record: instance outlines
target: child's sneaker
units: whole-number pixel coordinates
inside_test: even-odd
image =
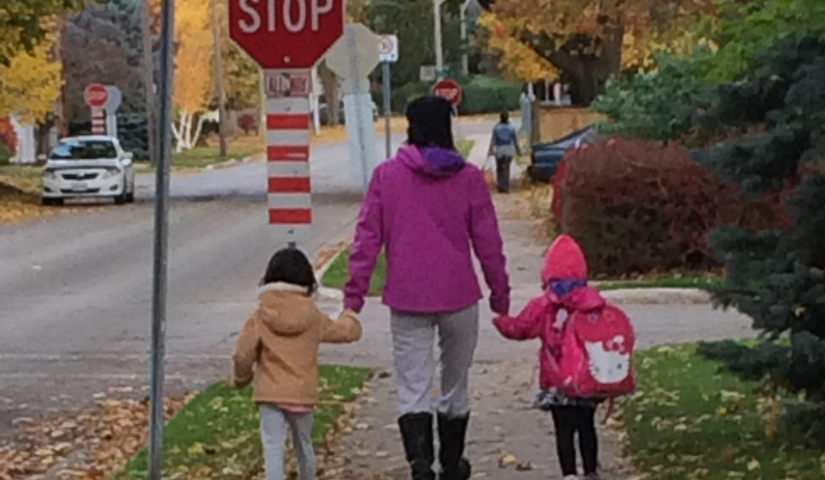
[[[565,476],[563,480],[579,480],[577,476],[573,475],[567,475],[569,476]]]
[[[588,474],[583,477],[583,480],[600,480],[601,478],[598,473],[590,473],[592,474]]]

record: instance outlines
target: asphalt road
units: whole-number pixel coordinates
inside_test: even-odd
[[[142,396],[147,382],[151,308],[153,221],[152,213],[153,176],[139,176],[138,204],[59,216],[0,227],[0,440],[14,418],[75,409],[103,395],[128,392]],[[274,238],[266,224],[266,166],[263,161],[199,173],[174,175],[171,193],[167,380],[171,391],[196,388],[228,374],[234,334],[254,306],[257,282],[272,251],[284,244],[282,239]],[[350,182],[347,144],[313,146],[312,159],[314,225],[312,241],[304,248],[311,255],[351,233],[362,193]],[[404,137],[396,136],[394,140],[397,145]]]
[[[12,419],[75,410],[107,395],[146,395],[151,312],[154,177],[146,174],[138,178],[137,204],[0,226],[0,440],[9,435]],[[265,162],[255,162],[205,172],[173,175],[171,183],[170,239],[166,385],[171,393],[200,387],[229,374],[234,335],[256,302],[256,285],[271,252],[284,244],[283,239],[275,238],[267,227]],[[311,159],[314,219],[312,242],[302,247],[311,255],[351,234],[362,194],[353,185],[348,166],[349,149],[346,143],[313,146]],[[457,138],[490,134],[491,121],[458,124],[454,132]],[[397,134],[392,138],[396,149],[405,136]],[[384,140],[378,137],[378,152],[384,152]]]

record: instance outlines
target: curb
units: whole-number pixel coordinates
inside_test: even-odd
[[[654,288],[646,289],[633,289],[611,290],[601,292],[606,299],[618,305],[711,305],[713,302],[711,294],[705,291],[698,289]]]
[[[341,248],[333,255],[319,268],[315,272],[319,287],[315,297],[320,301],[332,301],[339,302],[343,301],[344,297],[343,291],[336,289],[323,287],[322,282],[323,278],[332,265],[342,254],[345,250],[351,246],[352,242],[352,238],[347,238],[335,244]]]

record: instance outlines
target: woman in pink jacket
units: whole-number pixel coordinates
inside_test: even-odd
[[[429,96],[412,101],[407,110],[408,140],[395,157],[381,164],[375,171],[363,202],[349,265],[350,279],[345,288],[345,307],[357,312],[361,311],[378,254],[383,250],[386,254],[388,266],[383,302],[390,308],[396,378],[400,402],[399,424],[413,480],[433,480],[434,447],[433,410],[437,411],[440,448],[441,480],[466,480],[470,478],[470,464],[463,456],[469,416],[468,378],[478,337],[479,319],[478,302],[483,296],[472,261],[472,253],[479,259],[487,283],[492,291],[490,306],[494,313],[505,316],[509,310],[510,292],[502,241],[489,188],[480,169],[467,163],[455,149],[451,127],[452,107],[444,98]],[[439,337],[441,373],[441,397],[433,407],[431,393],[435,367],[433,349],[436,331]]]

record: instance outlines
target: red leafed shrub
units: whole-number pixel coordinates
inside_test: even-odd
[[[663,145],[616,139],[604,145],[591,145],[587,148],[569,152],[554,180],[553,215],[561,232],[571,234],[582,244],[594,274],[621,275],[668,271],[677,269],[700,270],[720,265],[707,244],[707,234],[721,225],[735,225],[755,229],[777,227],[786,224],[788,219],[779,195],[756,201],[741,200],[734,186],[726,185],[706,168],[692,161],[684,147],[676,144]]]
[[[0,117],[0,143],[4,146],[7,153],[12,156],[16,155],[18,141],[16,133],[12,125],[9,117]]]
[[[240,116],[237,121],[238,127],[242,129],[247,136],[251,130],[255,129],[257,124],[255,116],[249,113],[245,113]]]

